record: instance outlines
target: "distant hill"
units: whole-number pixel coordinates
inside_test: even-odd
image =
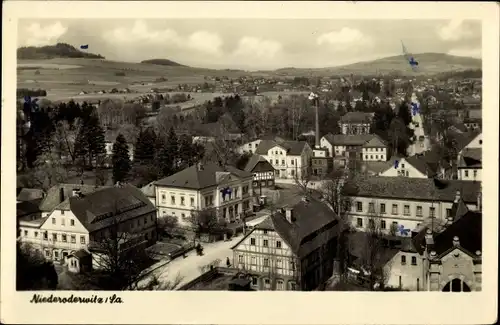
[[[406,61],[403,55],[388,57],[370,61],[360,62],[343,66],[312,69],[288,68],[279,69],[274,72],[284,75],[289,75],[293,76],[304,75],[325,76],[350,74],[365,75],[387,74],[402,75],[422,75],[433,74],[476,69],[481,69],[483,60],[474,58],[456,56],[440,53],[422,53],[420,54],[414,54],[415,60],[419,62],[419,66],[415,73]]]
[[[25,60],[52,59],[55,58],[79,58],[102,59],[106,59],[102,55],[96,54],[81,51],[73,46],[65,43],[58,43],[55,45],[51,45],[39,47],[29,46],[31,47],[22,47],[17,49],[17,59],[20,60],[24,59]]]
[[[140,62],[143,64],[151,64],[167,66],[186,67],[186,66],[170,60],[166,59],[151,59],[149,60],[145,60]]]

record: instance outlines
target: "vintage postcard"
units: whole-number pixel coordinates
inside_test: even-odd
[[[101,323],[333,324],[369,323],[455,324],[490,323],[496,321],[498,226],[498,6],[493,3],[259,2],[14,2],[4,3],[2,77],[2,197],[1,322],[42,324]]]

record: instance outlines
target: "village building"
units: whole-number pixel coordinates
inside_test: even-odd
[[[366,134],[346,135],[342,134],[336,135],[329,133],[322,137],[320,141],[321,147],[326,148],[331,156],[335,158],[339,157],[343,157],[361,162],[362,161],[387,161],[389,154],[389,148],[381,138],[373,134]]]
[[[221,166],[215,163],[204,164],[198,163],[166,178],[154,182],[156,196],[155,200],[159,218],[170,216],[176,218],[180,227],[188,226],[193,213],[197,213],[204,210],[214,210],[218,219],[229,223],[241,219],[244,214],[251,211],[253,207],[251,201],[253,194],[252,186],[253,180],[253,174],[249,172],[240,170],[231,166]]]
[[[423,178],[395,177],[375,177],[362,177],[351,179],[345,185],[345,192],[351,203],[349,214],[351,226],[358,231],[365,231],[375,221],[379,222],[381,230],[388,234],[400,236],[408,236],[422,224],[429,220],[446,220],[452,212],[453,203],[460,200],[464,201],[468,209],[475,211],[479,210],[481,205],[481,188],[480,183],[474,183],[456,180],[449,180],[443,181],[441,188],[437,188],[435,179]]]
[[[374,113],[356,112],[348,112],[340,118],[339,125],[342,134],[346,135],[361,134],[370,134],[370,127],[373,119]]]
[[[233,265],[240,270],[250,275],[252,279],[251,285],[254,290],[289,290],[308,291],[316,289],[327,281],[333,274],[333,265],[336,244],[337,222],[335,213],[324,203],[314,198],[299,198],[299,202],[291,203],[279,209],[260,223],[254,226],[250,232],[233,247]]]
[[[426,151],[424,153],[409,157],[392,157],[384,170],[380,172],[379,176],[390,177],[428,178],[451,179],[452,173],[451,165],[442,159],[436,156],[436,152]]]
[[[252,184],[254,191],[259,191],[259,195],[262,195],[262,188],[275,188],[275,169],[266,159],[261,156],[253,154],[250,158],[245,166],[244,170],[253,174],[253,182]]]
[[[463,149],[459,151],[457,159],[457,169],[458,179],[462,180],[473,181],[481,181],[482,179],[482,132],[473,138]]]
[[[285,179],[289,179],[293,180],[307,176],[310,172],[312,154],[312,150],[308,143],[304,141],[286,141],[262,140],[256,149],[255,153],[263,157],[275,168],[276,172],[275,174],[276,180]]]
[[[18,221],[19,227],[19,240],[23,243],[29,243],[47,259],[59,264],[68,265],[75,271],[79,271],[81,266],[74,264],[78,261],[87,260],[85,256],[91,256],[92,265],[85,266],[98,268],[103,254],[108,254],[101,249],[107,241],[116,240],[119,247],[129,247],[141,244],[147,246],[156,243],[156,210],[153,204],[142,194],[140,190],[128,184],[111,187],[101,188],[87,194],[75,189],[69,196],[66,190],[67,184],[58,187],[58,194],[54,199],[50,190],[41,206],[46,207],[55,204],[50,212],[42,212],[39,218],[28,220],[23,217]],[[115,239],[112,234],[120,234]],[[71,263],[67,260],[71,256]]]

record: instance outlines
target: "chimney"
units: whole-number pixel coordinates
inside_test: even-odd
[[[289,223],[293,223],[293,209],[291,208],[285,208],[285,215],[286,219]]]
[[[457,189],[455,198],[454,203],[458,203],[461,197],[461,194],[459,190],[458,191]]]
[[[458,246],[460,245],[459,238],[458,236],[454,236],[453,239],[453,244],[454,246]]]
[[[320,148],[320,144],[319,127],[319,120],[318,105],[319,107],[318,99],[315,99],[315,146],[316,148]]]
[[[60,202],[63,202],[65,199],[64,189],[65,188],[61,187],[59,193]]]

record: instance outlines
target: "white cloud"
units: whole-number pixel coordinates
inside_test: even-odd
[[[283,47],[281,43],[273,40],[269,40],[256,37],[250,37],[246,36],[246,37],[241,38],[236,49],[233,54],[237,56],[246,56],[251,57],[251,56],[263,59],[271,59],[281,52]]]
[[[473,32],[464,25],[462,20],[451,20],[447,25],[439,27],[437,30],[437,33],[440,38],[445,41],[455,41],[467,38],[473,35]]]
[[[67,27],[63,26],[59,21],[49,25],[43,27],[38,23],[34,23],[28,26],[25,31],[27,35],[22,45],[29,46],[37,46],[52,45],[57,42],[59,38],[67,32]]]
[[[478,48],[474,49],[453,49],[448,52],[449,55],[460,56],[477,58],[481,58],[482,56],[482,50],[481,48]]]
[[[338,31],[334,31],[320,35],[316,40],[318,45],[329,45],[334,49],[340,51],[351,50],[354,48],[370,47],[373,43],[373,40],[368,36],[364,34],[359,30],[345,27]]]
[[[157,44],[169,47],[187,48],[213,55],[220,55],[223,41],[218,34],[205,31],[197,31],[187,37],[183,37],[172,29],[166,29],[156,30],[149,28],[147,24],[141,20],[137,20],[131,28],[121,27],[110,30],[103,35],[104,39],[109,42],[123,44],[136,44],[142,42],[146,42],[150,44]]]

